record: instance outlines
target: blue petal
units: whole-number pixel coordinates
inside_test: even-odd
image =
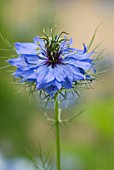
[[[68,81],[73,81],[73,73],[70,68],[66,65],[61,65],[61,69],[62,68],[65,75],[65,77],[66,77],[70,80]]]
[[[52,85],[52,86],[49,87],[45,89],[46,92],[53,97],[54,97],[55,94],[58,90],[58,88]]]
[[[19,66],[23,64],[22,61],[22,57],[17,57],[19,58],[13,58],[6,61],[8,62],[13,66],[19,67]]]
[[[85,77],[83,77],[83,78],[78,75],[74,75],[74,81],[84,80]]]
[[[81,68],[87,71],[88,70],[92,67],[92,64],[88,62],[84,61],[80,61],[73,59],[69,59],[69,61],[65,61],[65,63],[76,66],[76,67]]]
[[[68,43],[70,47],[73,43],[73,41],[71,37],[68,42]]]
[[[79,80],[84,79],[84,75],[80,72],[80,69],[73,65],[70,65],[69,63],[68,68],[69,66],[72,71],[74,75],[73,74],[74,81],[78,80],[81,79]]]
[[[31,70],[23,71],[20,76],[22,76],[22,81],[24,81],[28,79],[29,76],[30,78],[30,75],[34,74],[34,70],[33,69],[29,69]]]
[[[68,37],[64,36],[64,40],[60,42],[60,51],[66,49],[72,45],[72,39],[71,37],[68,41],[67,38]]]
[[[54,85],[59,89],[63,88],[62,87],[62,84],[56,80],[53,82],[53,86]]]
[[[45,61],[47,60],[41,58],[37,55],[22,55],[23,59],[24,58],[26,63],[31,66],[31,65],[36,66],[45,65]]]
[[[56,89],[61,89],[62,87],[62,83],[59,82],[54,79],[54,80],[47,83],[43,82],[39,85],[36,87],[39,89],[45,89],[51,86],[54,86],[58,88]]]
[[[27,78],[29,80],[31,80],[34,81],[32,80],[36,81],[36,75],[34,71],[32,72],[31,73]]]
[[[33,39],[35,44],[38,46],[40,47],[38,48],[45,49],[45,44],[43,40],[43,38],[42,40],[39,36],[35,36],[37,37],[33,37],[35,38]]]
[[[76,61],[78,62],[75,63],[75,67],[76,66],[85,70],[86,71],[90,69],[91,70],[93,70],[92,64],[91,64],[87,62]]]
[[[61,83],[57,81],[53,73],[54,69],[50,68],[49,67],[49,71],[45,72],[48,74],[45,74],[41,82],[38,82],[37,88],[41,88],[39,89],[44,88],[42,89],[49,87],[51,85],[56,86],[59,90],[62,86]]]
[[[72,54],[67,54],[69,55],[65,54],[65,56],[64,60],[68,60],[72,58],[79,60],[83,60],[87,59],[92,55],[95,53],[93,52],[89,53],[79,54],[78,53],[74,54],[76,53]]]
[[[70,79],[67,78],[66,77],[64,82],[62,82],[62,86],[67,89],[73,88],[72,87],[72,82],[68,80]]]
[[[83,47],[84,47],[83,53],[87,53],[88,50],[86,45],[84,44],[86,43],[83,43]]]
[[[80,61],[85,62],[87,62],[92,64],[92,63],[94,60],[90,58],[88,58]]]
[[[22,43],[16,42],[15,45],[17,54],[29,54],[36,55],[37,54],[37,50],[36,50],[38,46],[36,44],[32,43]]]
[[[22,78],[23,71],[21,69],[17,69],[12,75],[14,75],[15,78]]]
[[[66,48],[62,50],[62,54],[66,56],[69,55],[73,54],[71,53],[75,54],[77,51],[77,49],[69,47]]]
[[[43,82],[46,83],[47,83],[54,80],[55,78],[54,74],[54,70],[50,65],[48,68],[49,70],[45,77],[44,76]]]
[[[36,74],[37,84],[38,82],[37,86],[39,86],[42,82],[47,74],[48,74],[49,68],[48,69],[47,65],[43,65],[41,66],[40,66],[37,70],[35,74]]]
[[[14,75],[15,78],[21,78],[21,82],[23,82],[27,80],[29,81],[33,80],[32,81],[34,80],[34,82],[36,78],[35,77],[34,71],[32,69],[28,71],[24,71],[20,69],[18,69],[11,75]]]
[[[86,45],[85,44],[84,42],[83,44],[83,48],[85,49],[81,50],[77,49],[77,53],[80,55],[87,53],[88,49]]]
[[[6,62],[8,62],[12,65],[17,67],[24,71],[25,69],[25,71],[31,69],[31,68],[35,69],[40,66],[43,65],[45,65],[45,60],[44,59],[40,59],[37,55],[22,55],[17,58],[10,59]]]
[[[37,65],[38,61],[39,61],[39,57],[36,55],[23,55],[21,56],[25,59],[28,64],[32,64]]]
[[[64,74],[63,68],[62,70],[62,65],[56,65],[54,68],[54,75],[57,81],[60,82],[65,80],[63,79],[67,76]]]

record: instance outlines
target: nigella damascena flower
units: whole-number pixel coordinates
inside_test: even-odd
[[[26,82],[31,83],[32,81],[35,85],[36,90],[42,90],[44,91],[51,96],[53,96],[59,91],[62,89],[70,89],[72,88],[74,83],[88,79],[90,79],[90,75],[86,74],[88,70],[92,70],[95,71],[93,65],[93,60],[91,57],[94,53],[93,51],[89,53],[87,48],[84,43],[84,49],[82,50],[70,47],[72,46],[72,38],[68,39],[68,37],[61,38],[62,33],[58,36],[52,36],[51,38],[45,37],[46,38],[41,38],[38,36],[35,37],[33,43],[21,43],[19,42],[15,43],[16,53],[17,51],[18,56],[17,58],[13,58],[8,60],[9,63],[14,66],[18,68],[17,69],[13,74],[15,78],[17,78],[21,79],[21,82]]]

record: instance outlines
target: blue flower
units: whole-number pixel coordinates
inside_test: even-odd
[[[13,74],[15,78],[21,79],[21,82],[35,83],[36,90],[43,90],[48,94],[53,97],[56,93],[62,89],[70,89],[72,88],[74,83],[76,82],[85,80],[90,78],[90,75],[87,74],[87,71],[90,70],[95,71],[93,65],[93,60],[91,57],[94,53],[93,51],[89,53],[87,47],[83,43],[84,49],[82,50],[70,47],[72,46],[72,38],[68,39],[68,37],[61,38],[61,34],[58,36],[54,36],[50,38],[46,37],[47,38],[41,38],[38,36],[35,37],[33,43],[18,43],[20,42],[15,43],[15,46],[18,57],[16,58],[9,59],[8,61],[11,65],[16,67],[17,69]]]

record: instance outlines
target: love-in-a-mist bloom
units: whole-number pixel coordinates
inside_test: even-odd
[[[8,60],[9,63],[17,68],[17,70],[13,73],[14,77],[20,79],[22,83],[23,82],[27,82],[29,83],[33,82],[35,85],[36,90],[43,90],[48,94],[53,97],[56,93],[62,89],[71,89],[76,82],[85,80],[91,78],[91,76],[87,74],[88,70],[92,70],[94,73],[93,60],[91,56],[95,53],[93,51],[89,53],[87,48],[84,43],[83,45],[84,49],[80,50],[76,48],[72,48],[72,38],[68,39],[67,35],[63,38],[60,36],[63,34],[59,34],[61,35],[56,36],[41,38],[38,36],[35,37],[33,43],[24,43],[16,42],[15,45],[16,51],[18,55],[18,57],[17,58],[13,58]]]

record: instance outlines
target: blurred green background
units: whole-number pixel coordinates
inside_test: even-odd
[[[95,29],[100,22],[104,21],[103,25],[98,32],[93,46],[95,46],[105,38],[102,48],[106,47],[107,53],[110,54],[106,63],[102,61],[102,65],[107,64],[109,65],[109,71],[101,76],[103,78],[93,84],[93,89],[84,91],[84,99],[87,105],[87,108],[74,123],[69,124],[69,126],[61,128],[61,146],[63,161],[67,165],[67,160],[71,163],[69,170],[114,170],[114,84],[114,70],[113,66],[114,60],[114,47],[113,49],[114,41],[114,1],[81,0],[72,1],[64,0],[43,0],[45,1],[37,0],[0,0],[0,33],[12,43],[17,42],[24,42],[31,41],[35,35],[43,35],[42,31],[45,27],[47,32],[55,25],[58,25],[57,32],[64,31],[69,32],[70,36],[73,37],[75,47],[82,48],[82,44],[84,41],[88,45]],[[31,154],[34,149],[34,143],[38,144],[40,140],[43,149],[44,155],[51,149],[53,154],[55,148],[54,144],[55,140],[54,134],[54,130],[48,130],[50,127],[49,122],[46,121],[43,108],[36,104],[32,98],[30,103],[26,92],[16,93],[20,90],[20,86],[13,83],[13,78],[11,75],[11,71],[15,69],[12,66],[4,69],[0,69],[0,151],[6,158],[27,157],[28,155],[27,149]],[[0,67],[7,66],[6,59],[12,55],[11,51],[5,50],[7,47],[0,36]],[[70,108],[71,114],[75,114],[79,109],[75,106]],[[69,110],[64,110],[63,113],[68,114]],[[85,107],[82,103],[81,108]],[[53,112],[52,110],[47,112]]]

